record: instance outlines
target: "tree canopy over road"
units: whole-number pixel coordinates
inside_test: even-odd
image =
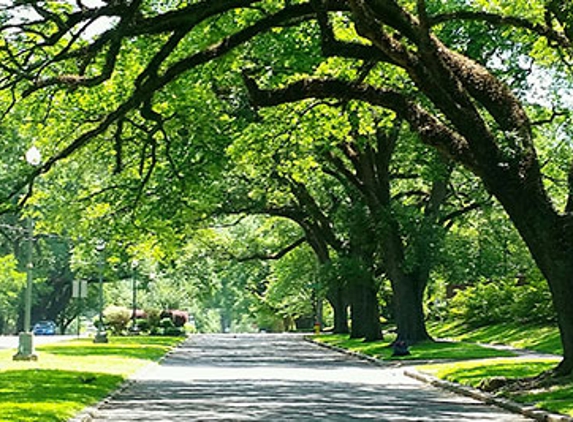
[[[177,0],[35,1],[19,0],[2,7],[0,53],[0,104],[3,157],[1,207],[5,214],[40,201],[54,231],[66,228],[68,235],[100,237],[113,226],[114,235],[128,239],[134,227],[166,239],[164,249],[176,248],[186,229],[212,216],[270,216],[277,218],[278,242],[253,241],[256,250],[241,250],[241,259],[265,258],[278,259],[305,243],[319,262],[328,300],[341,317],[337,329],[344,330],[346,304],[351,304],[354,335],[374,339],[380,336],[377,294],[381,291],[380,277],[389,279],[399,337],[412,342],[428,338],[424,325],[423,299],[432,271],[448,265],[444,247],[459,221],[471,220],[470,212],[502,207],[549,285],[565,354],[557,372],[569,374],[573,368],[573,178],[570,111],[573,4],[568,1],[309,0],[247,0],[187,1]],[[33,142],[45,155],[42,164],[31,171],[20,158]],[[502,222],[495,232],[507,249],[513,230]],[[33,195],[35,187],[46,196]]]

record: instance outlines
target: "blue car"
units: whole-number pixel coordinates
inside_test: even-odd
[[[33,326],[33,330],[32,330],[34,335],[55,335],[56,333],[56,326],[55,322],[51,321],[40,321]]]

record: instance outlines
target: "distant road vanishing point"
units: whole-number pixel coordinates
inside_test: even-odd
[[[405,376],[400,368],[390,365],[386,367],[375,366],[355,358],[322,348],[305,341],[300,335],[277,334],[227,335],[195,335],[191,337],[159,364],[137,376],[134,383],[100,406],[93,416],[96,421],[338,421],[486,421],[505,422],[530,420],[521,416],[434,388]]]

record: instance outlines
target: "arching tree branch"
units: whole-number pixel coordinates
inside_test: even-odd
[[[412,101],[403,94],[392,90],[379,88],[368,85],[333,79],[307,79],[292,83],[284,88],[266,90],[260,89],[254,79],[244,72],[244,80],[252,101],[255,106],[265,107],[304,100],[310,98],[334,98],[347,101],[352,100],[361,101],[391,110],[408,122],[413,129],[418,133],[425,142],[437,148],[446,155],[464,163],[469,167],[477,170],[475,161],[465,139],[461,137],[436,117]]]
[[[458,11],[436,15],[429,17],[429,21],[432,26],[451,21],[478,21],[487,23],[496,26],[507,26],[525,29],[531,32],[547,38],[551,42],[562,47],[567,48],[571,48],[571,42],[564,33],[555,30],[548,26],[534,23],[526,19],[514,16],[507,16],[481,11],[462,10]]]
[[[307,239],[304,237],[297,240],[279,251],[275,253],[270,254],[256,253],[251,255],[239,257],[236,258],[238,262],[243,262],[255,260],[279,260],[290,252],[307,242]]]

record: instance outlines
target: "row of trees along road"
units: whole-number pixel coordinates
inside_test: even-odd
[[[399,335],[410,341],[427,338],[420,304],[437,249],[455,218],[483,204],[479,197],[464,201],[458,181],[468,177],[459,166],[474,174],[503,207],[548,283],[557,315],[565,356],[556,371],[567,374],[573,370],[573,221],[573,177],[567,95],[571,85],[570,62],[573,8],[569,2],[539,1],[485,2],[481,1],[313,0],[309,1],[233,0],[187,2],[146,0],[78,2],[26,1],[3,6],[0,77],[3,139],[7,150],[0,176],[3,184],[2,211],[9,212],[29,201],[36,178],[45,172],[62,191],[48,202],[70,209],[52,224],[56,227],[87,216],[95,234],[112,218],[119,228],[137,227],[162,234],[172,242],[180,236],[179,228],[198,221],[211,213],[264,213],[293,219],[323,265],[335,259],[353,263],[354,281],[335,279],[326,294],[338,310],[341,297],[350,300],[354,320],[365,320],[363,336],[379,338],[378,328],[370,326],[377,312],[371,300],[381,274],[390,279],[394,293]],[[18,158],[33,139],[48,158],[32,172]],[[424,155],[416,169],[411,154]],[[412,146],[419,140],[436,152]],[[281,143],[293,144],[294,148],[270,148]],[[294,238],[285,250],[299,243]]]

